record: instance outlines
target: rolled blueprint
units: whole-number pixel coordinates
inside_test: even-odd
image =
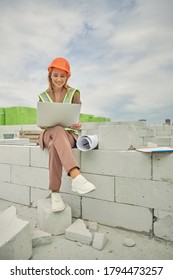
[[[96,135],[82,135],[84,136],[80,136],[77,141],[76,145],[79,150],[84,151],[89,151],[94,149],[97,148],[98,144],[98,136]]]

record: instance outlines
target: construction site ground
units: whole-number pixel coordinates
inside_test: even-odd
[[[47,245],[43,245],[33,248],[32,260],[173,260],[173,243],[142,234],[128,231],[120,229],[110,227],[98,224],[98,232],[101,232],[105,234],[108,240],[104,248],[100,251],[96,249],[91,246],[72,241],[65,238],[64,234],[52,237],[51,243]],[[29,221],[31,228],[31,233],[38,228],[37,219],[37,209],[10,202],[4,200],[0,200],[0,212],[4,211],[4,210],[12,205],[16,207],[17,211],[17,216],[22,219]],[[128,247],[123,244],[126,238],[133,239],[136,245],[132,247]],[[86,224],[89,222],[85,220]]]

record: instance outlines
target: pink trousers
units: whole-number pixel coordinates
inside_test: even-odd
[[[70,170],[75,167],[79,168],[79,167],[73,153],[72,148],[75,147],[76,141],[74,135],[67,131],[62,127],[61,126],[57,126],[44,131],[40,136],[39,143],[42,149],[46,148],[48,149],[49,157],[49,188],[50,190],[59,192],[61,184],[62,174],[62,173],[63,166],[67,174],[69,174]]]

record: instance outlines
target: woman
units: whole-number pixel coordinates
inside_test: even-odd
[[[52,208],[53,211],[56,212],[64,210],[65,205],[60,194],[60,190],[62,175],[62,171],[63,167],[68,175],[72,178],[72,191],[76,192],[80,194],[85,194],[94,190],[95,190],[95,186],[91,183],[86,180],[80,173],[80,169],[73,154],[72,148],[75,147],[78,136],[78,128],[79,130],[82,124],[78,123],[69,128],[65,128],[61,126],[56,126],[52,128],[45,129],[41,134],[39,138],[39,144],[42,149],[47,148],[49,155],[49,189],[51,190]],[[47,91],[39,95],[39,100],[42,102],[46,101],[55,102],[65,102],[74,103],[78,104],[81,103],[80,98],[80,94],[79,90],[70,88],[67,83],[68,80],[71,75],[69,62],[64,58],[59,57],[54,59],[48,67],[48,76],[49,86]]]

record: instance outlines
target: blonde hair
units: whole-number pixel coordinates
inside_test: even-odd
[[[49,71],[48,76],[48,87],[47,91],[50,92],[54,93],[54,89],[52,81],[51,76],[53,69],[53,68]],[[68,90],[70,86],[67,84],[68,78],[66,82],[66,83],[63,87]]]

